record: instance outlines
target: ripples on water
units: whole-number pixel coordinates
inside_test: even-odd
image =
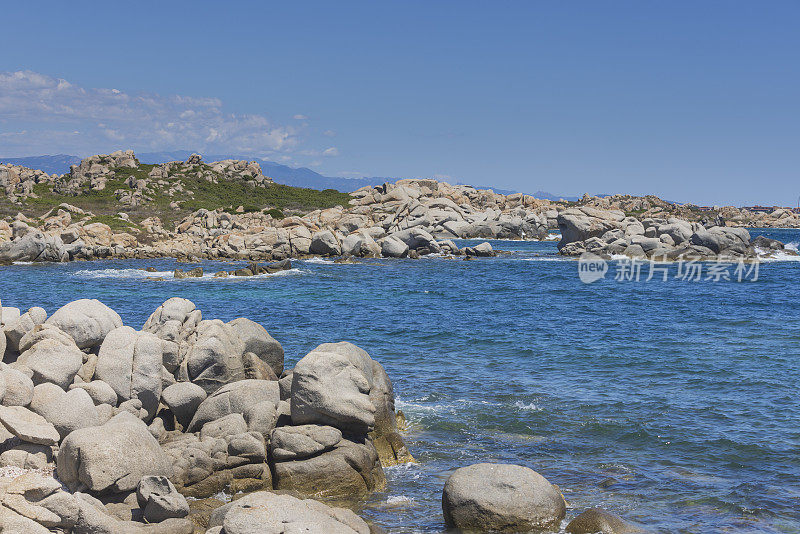
[[[45,307],[49,313],[74,298],[98,298],[118,311],[128,325],[140,326],[151,312],[170,295],[191,298],[207,317],[228,320],[244,315],[263,324],[285,347],[289,366],[321,342],[351,340],[385,365],[411,427],[405,438],[419,464],[387,468],[388,489],[370,498],[362,513],[394,532],[439,532],[444,528],[440,508],[442,485],[453,468],[479,461],[500,461],[526,464],[560,486],[569,504],[568,519],[589,506],[602,506],[661,532],[800,532],[800,433],[798,287],[800,263],[783,260],[762,265],[758,282],[615,282],[612,278],[586,286],[578,281],[575,262],[556,257],[554,243],[495,242],[495,248],[514,251],[509,256],[471,261],[430,258],[419,260],[371,260],[350,266],[319,260],[296,262],[293,270],[268,277],[150,281],[147,277],[171,277],[172,269],[193,267],[169,260],[92,262],[57,265],[20,265],[0,269],[3,305]],[[766,236],[797,243],[800,232],[764,231]],[[203,262],[208,273],[231,268],[230,264]],[[158,272],[141,271],[149,265]]]

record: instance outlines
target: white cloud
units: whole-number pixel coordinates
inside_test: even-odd
[[[301,114],[296,114],[292,117],[296,120],[307,120],[308,118],[308,116]]]
[[[328,129],[328,130],[323,131],[323,135],[327,136],[328,137],[334,137],[336,136],[336,132],[333,130]]]
[[[0,131],[15,133],[4,138],[1,155],[5,156],[53,153],[71,153],[79,155],[102,153],[122,148],[132,148],[139,151],[187,149],[207,152],[240,153],[268,158],[289,157],[299,153],[303,131],[300,127],[275,124],[264,115],[228,113],[224,111],[222,101],[216,98],[201,98],[181,95],[163,96],[156,94],[130,94],[118,89],[86,88],[36,72],[20,71],[16,72],[0,72]],[[320,150],[308,149],[317,155]]]
[[[322,152],[323,157],[324,156],[329,157],[339,156],[339,152],[338,148],[334,147],[330,147],[326,149]]]

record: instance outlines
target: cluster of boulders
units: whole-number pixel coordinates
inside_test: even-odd
[[[603,210],[618,210],[642,220],[650,218],[665,219],[674,218],[706,224],[713,219],[721,218],[734,226],[761,228],[800,228],[800,211],[781,207],[742,208],[730,206],[711,206],[701,207],[690,203],[680,204],[666,201],[654,195],[642,197],[621,194],[598,197],[586,194],[576,203],[578,207],[585,207]]]
[[[769,254],[781,251],[792,254],[781,242],[761,237],[753,240],[746,228],[725,226],[722,220],[709,221],[705,224],[698,222],[691,223],[682,219],[647,218],[640,220],[617,210],[603,210],[586,206],[564,210],[558,214],[557,221],[561,236],[558,248],[562,255],[577,256],[587,252],[602,256],[622,255],[633,258],[647,258],[668,260],[689,259],[699,259],[703,260],[718,259],[732,261],[756,257],[760,254]]]
[[[34,186],[38,184],[53,184],[58,176],[54,174],[50,175],[40,170],[32,169],[17,165],[9,164],[0,164],[0,187],[11,202],[17,202],[19,199],[23,199],[35,195],[34,190]]]
[[[357,498],[384,486],[383,466],[414,461],[400,437],[391,381],[382,366],[359,347],[347,342],[322,344],[300,360],[293,369],[284,369],[284,349],[262,326],[244,317],[228,322],[206,319],[189,300],[173,297],[157,308],[139,331],[124,325],[118,313],[96,300],[78,300],[65,305],[49,316],[43,308],[1,308],[0,354],[4,355],[0,370],[0,532],[40,532],[194,532],[187,497],[204,498],[220,492],[289,490],[295,495]],[[283,521],[267,513],[276,502],[285,508],[285,520],[301,525],[344,525],[356,532],[369,532],[369,526],[350,512],[292,497],[258,493],[237,501],[215,516],[224,533],[266,531]],[[7,469],[19,470],[23,476],[3,476]]]
[[[105,189],[107,181],[114,176],[116,170],[122,168],[137,168],[139,163],[131,149],[126,151],[117,151],[107,155],[95,155],[84,159],[77,165],[72,165],[69,173],[57,179],[54,185],[54,191],[59,194],[66,195],[78,195],[84,192],[93,190],[98,191]]]

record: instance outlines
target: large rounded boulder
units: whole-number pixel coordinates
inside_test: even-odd
[[[455,470],[445,484],[442,501],[443,513],[447,526],[465,530],[515,532],[556,528],[565,515],[566,504],[558,489],[533,470],[520,465],[480,463]]]
[[[98,493],[113,493],[128,492],[136,489],[142,477],[150,475],[168,477],[172,475],[171,462],[145,424],[134,416],[126,412],[121,412],[102,426],[75,430],[66,437],[59,448],[57,460],[57,471],[59,480],[72,489],[83,487]]]
[[[36,329],[23,337],[20,346],[23,351],[17,361],[18,364],[30,369],[33,383],[38,384],[49,382],[57,385],[63,389],[67,389],[83,365],[85,355],[69,338],[62,333],[58,336],[35,338]],[[59,332],[55,329],[44,329],[40,331],[50,333]],[[29,346],[27,340],[34,337],[35,342]]]
[[[121,318],[116,312],[98,300],[94,299],[80,299],[67,304],[57,310],[46,322],[57,327],[71,336],[79,348],[92,348],[100,345],[110,331],[123,325]]]
[[[288,495],[281,495],[265,491],[253,493],[235,501],[223,511],[222,522],[223,531],[227,534],[249,534],[303,532],[334,534],[370,534],[370,527],[366,522],[350,510],[331,507],[311,499],[304,500]]]
[[[373,371],[372,360],[364,350],[349,342],[322,344],[299,361],[293,371],[290,406],[292,422],[297,425],[308,424],[316,424],[333,426],[345,431],[363,435],[374,428],[376,408],[370,397],[373,384]]]
[[[95,373],[95,377],[111,386],[117,394],[119,403],[132,399],[139,399],[150,417],[154,415],[159,403],[162,391],[162,342],[155,335],[145,332],[138,332],[127,326],[122,326],[109,332],[99,349]]]

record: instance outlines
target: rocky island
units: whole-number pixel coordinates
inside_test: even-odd
[[[751,243],[746,227],[800,228],[800,214],[778,208],[768,213],[735,208],[704,209],[688,204],[680,205],[652,197],[610,196],[601,198],[585,196],[578,202],[549,201],[518,193],[508,195],[433,180],[409,179],[360,189],[349,194],[281,186],[264,175],[256,162],[229,160],[206,163],[197,154],[186,160],[153,165],[140,164],[132,150],[89,157],[61,176],[13,165],[0,165],[0,184],[5,194],[0,200],[0,261],[63,261],[108,258],[147,258],[164,257],[250,260],[255,261],[322,256],[413,258],[430,253],[492,255],[490,244],[460,249],[453,239],[546,239],[550,231],[561,231],[559,249],[563,255],[578,255],[585,251],[611,255],[676,257],[684,254],[704,258],[753,256],[755,247],[775,251],[783,248],[778,242]]]

